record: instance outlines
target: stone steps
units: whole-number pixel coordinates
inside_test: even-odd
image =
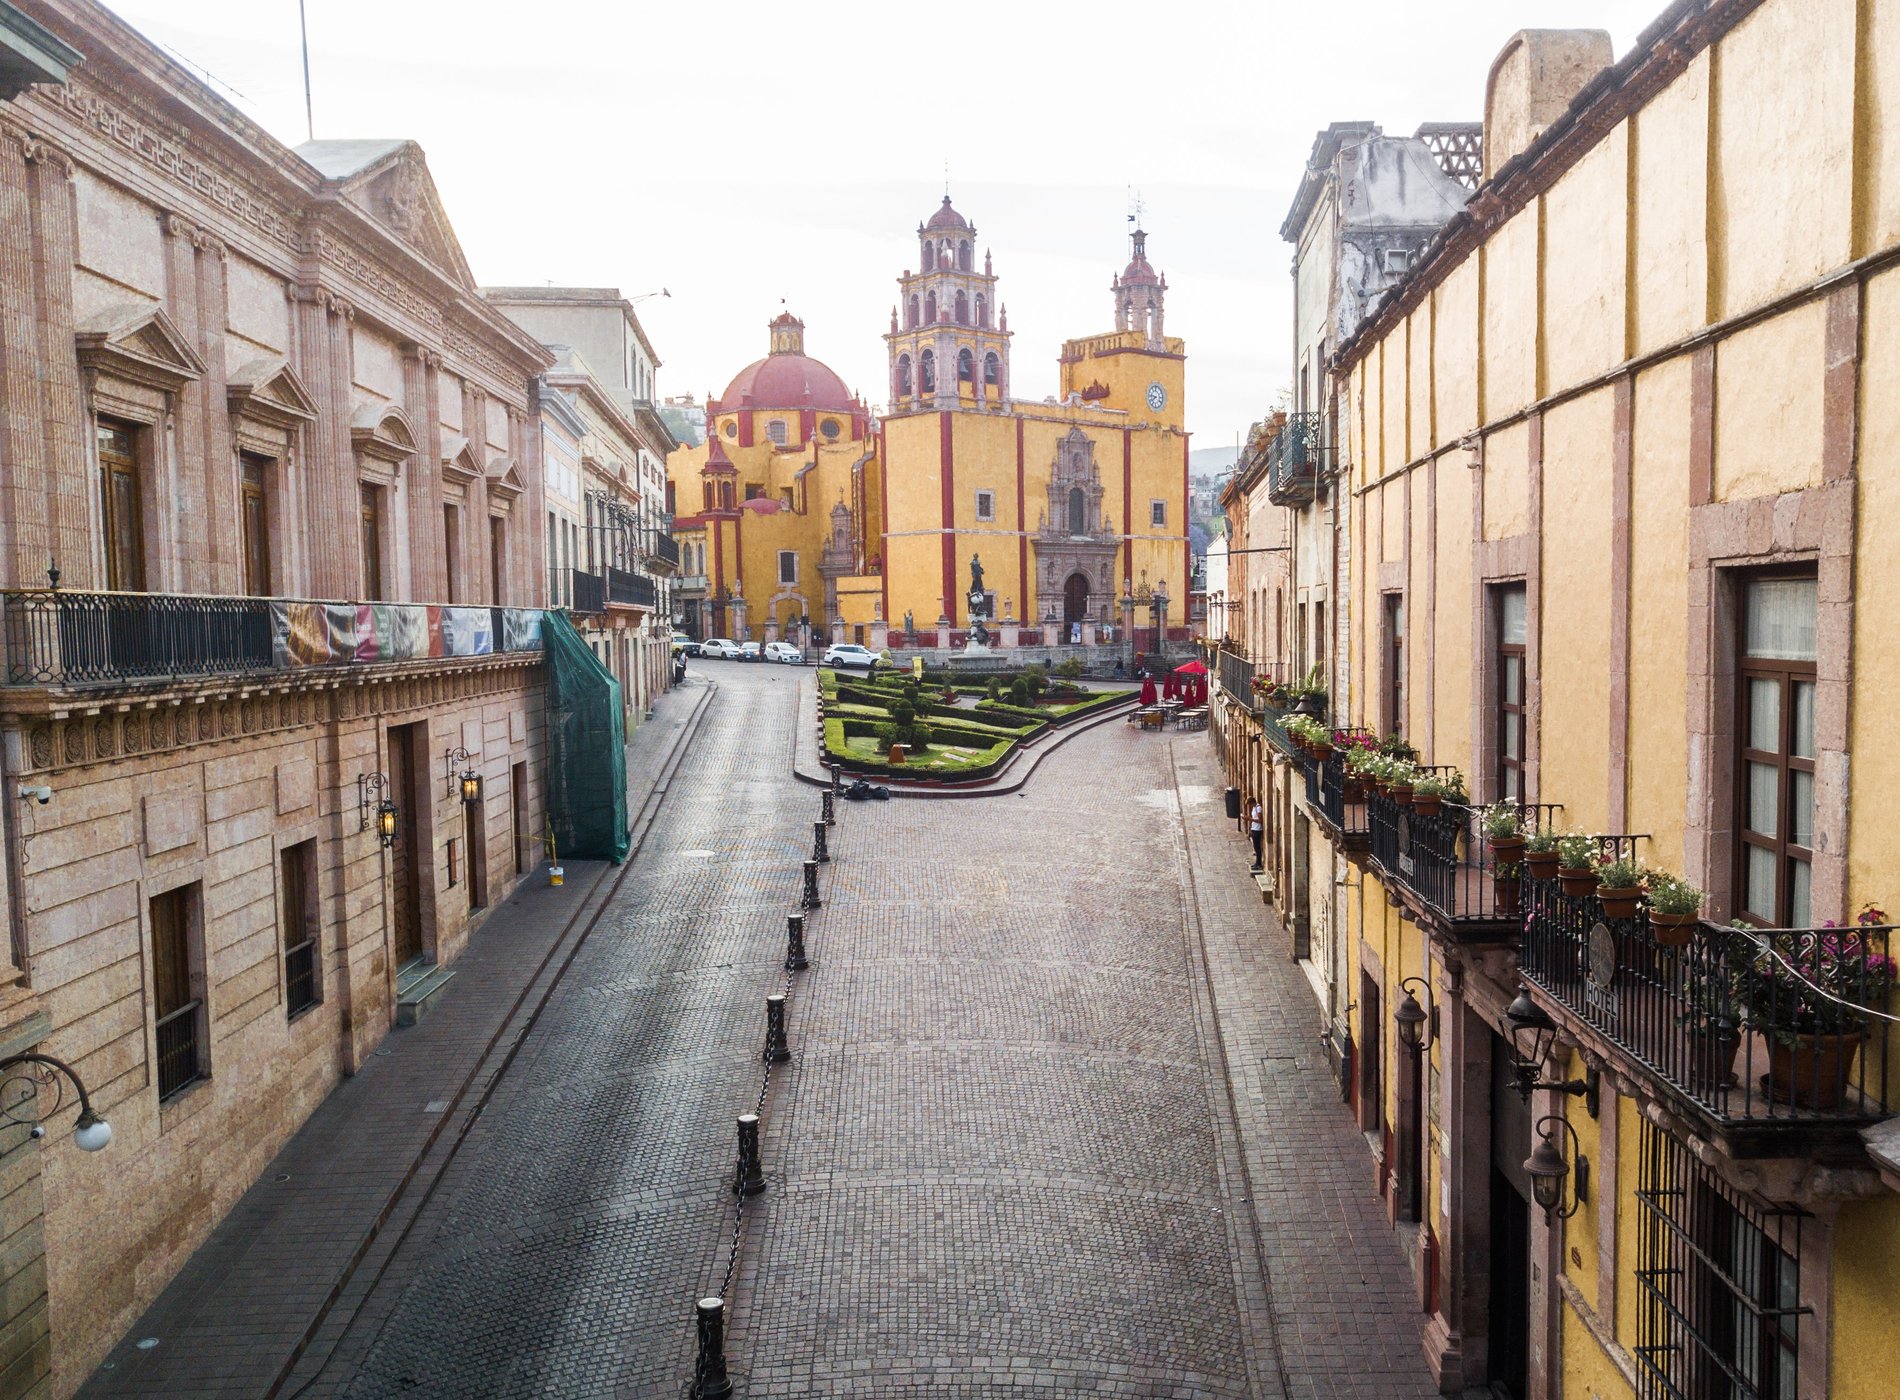
[[[417,959],[400,969],[397,978],[397,1022],[399,1026],[413,1026],[428,1013],[456,973],[454,969],[440,966]]]

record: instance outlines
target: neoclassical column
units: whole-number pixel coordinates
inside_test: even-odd
[[[296,330],[294,352],[297,373],[317,406],[318,417],[303,429],[305,448],[301,458],[302,554],[307,566],[301,587],[316,599],[355,598],[360,577],[357,504],[353,490],[354,466],[349,449],[348,382],[336,383],[338,299],[318,286],[292,288]]]
[[[31,541],[22,534],[17,581],[30,585],[44,583],[49,560],[57,560],[67,586],[96,586],[102,583],[91,499],[91,433],[81,394],[75,344],[76,321],[71,272],[76,260],[76,229],[71,187],[73,164],[64,153],[36,138],[21,136],[20,149],[27,175],[28,237],[33,274],[31,296],[23,307],[38,333],[32,360],[37,375],[40,458],[43,465],[37,481],[20,485],[37,496],[21,519],[33,525]],[[23,446],[36,440],[30,435],[15,440]]]
[[[443,552],[438,543],[442,513],[440,486],[440,426],[436,390],[441,354],[412,341],[402,346],[403,403],[417,434],[417,452],[405,468],[407,521],[402,523],[408,535],[410,568],[406,597],[412,601],[439,601],[446,593]]]
[[[34,221],[26,135],[12,127],[0,127],[0,226],[28,234],[0,240],[0,439],[10,444],[34,444],[43,440],[37,334]],[[45,570],[53,547],[47,504],[44,458],[37,452],[12,450],[0,455],[0,585],[19,586],[33,582],[36,572]]]

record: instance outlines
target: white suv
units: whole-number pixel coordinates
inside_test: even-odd
[[[702,642],[700,653],[702,657],[735,660],[739,658],[741,653],[738,645],[730,639],[712,638]]]
[[[822,664],[826,666],[861,667],[867,669],[875,668],[879,661],[878,654],[861,645],[840,642],[829,647],[824,654]]]

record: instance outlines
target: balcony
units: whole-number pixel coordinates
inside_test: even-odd
[[[650,568],[669,577],[676,575],[680,564],[680,552],[678,543],[666,531],[654,530],[647,533],[647,543],[643,553],[646,562]]]
[[[676,581],[676,597],[702,597],[707,594],[710,583],[706,574],[680,575]]]
[[[1260,707],[1252,685],[1255,672],[1253,664],[1237,653],[1223,649],[1216,653],[1218,679],[1221,686],[1237,703],[1254,711]]]
[[[86,688],[275,674],[309,668],[476,656],[540,649],[540,610],[391,603],[317,602],[269,598],[83,592],[67,590],[17,590],[0,595],[8,686]]]
[[[1268,448],[1268,495],[1272,503],[1283,506],[1303,506],[1315,500],[1321,472],[1323,451],[1321,414],[1313,413],[1291,414]]]
[[[1342,852],[1350,857],[1365,852],[1369,847],[1368,789],[1360,780],[1348,777],[1345,764],[1345,750],[1336,747],[1317,767],[1318,801],[1308,805],[1325,833]],[[1369,730],[1351,729],[1342,732],[1352,737],[1364,736],[1376,738]]]
[[[572,611],[579,615],[595,615],[606,612],[607,596],[606,580],[598,575],[576,569],[571,571],[572,589]]]
[[[1705,923],[1681,931],[1654,926],[1644,907],[1628,918],[1608,918],[1596,896],[1564,896],[1553,881],[1527,881],[1525,931],[1519,968],[1570,1041],[1597,1048],[1619,1067],[1660,1086],[1677,1105],[1719,1137],[1733,1156],[1814,1155],[1821,1135],[1848,1133],[1886,1117],[1889,1024],[1884,1014],[1893,982],[1889,925],[1783,930],[1721,928]]]
[[[1433,815],[1421,815],[1411,806],[1376,788],[1365,799],[1368,853],[1386,889],[1387,898],[1434,936],[1462,944],[1515,944],[1522,930],[1524,881],[1515,862],[1500,864],[1492,854],[1481,830],[1482,808],[1446,802]],[[1541,829],[1552,827],[1560,806],[1538,805],[1521,808],[1527,823]],[[1637,837],[1604,837],[1601,841],[1618,856],[1632,853]],[[1426,768],[1424,772],[1453,773],[1453,768]]]
[[[656,586],[651,578],[611,566],[607,567],[607,603],[612,606],[636,608],[651,612],[656,602]]]

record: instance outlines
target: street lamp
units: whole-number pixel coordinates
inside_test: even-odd
[[[1531,1179],[1534,1198],[1548,1218],[1570,1218],[1588,1198],[1589,1160],[1582,1152],[1575,1129],[1561,1115],[1548,1115],[1538,1121],[1536,1127],[1539,1139],[1523,1166]],[[1574,1184],[1568,1206],[1564,1205],[1566,1179],[1573,1172],[1564,1150],[1575,1161]]]
[[[1402,980],[1400,985],[1405,994],[1404,999],[1395,1014],[1399,1039],[1412,1052],[1421,1052],[1436,1042],[1438,1031],[1438,1017],[1435,1002],[1428,1013],[1411,989],[1415,985],[1423,988],[1429,1000],[1430,988],[1423,978],[1411,977]]]
[[[34,1138],[45,1135],[38,1111],[41,1092],[49,1086],[55,1091],[51,1112],[57,1112],[64,1100],[64,1087],[60,1076],[71,1083],[77,1095],[79,1111],[73,1136],[74,1145],[84,1152],[98,1152],[113,1140],[110,1123],[91,1108],[87,1089],[75,1070],[63,1061],[37,1052],[22,1052],[0,1059],[0,1121],[29,1126]],[[42,1067],[37,1073],[21,1068],[28,1064]],[[17,1090],[6,1087],[14,1080],[23,1086]],[[30,1104],[30,1116],[19,1116]]]
[[[1527,986],[1521,986],[1519,993],[1506,1009],[1505,1016],[1510,1025],[1515,1086],[1521,1098],[1528,1103],[1533,1092],[1542,1089],[1584,1098],[1586,1108],[1592,1118],[1598,1117],[1600,1076],[1598,1070],[1590,1069],[1585,1079],[1545,1081],[1538,1078],[1555,1042],[1557,1027],[1548,1014],[1531,997]]]

